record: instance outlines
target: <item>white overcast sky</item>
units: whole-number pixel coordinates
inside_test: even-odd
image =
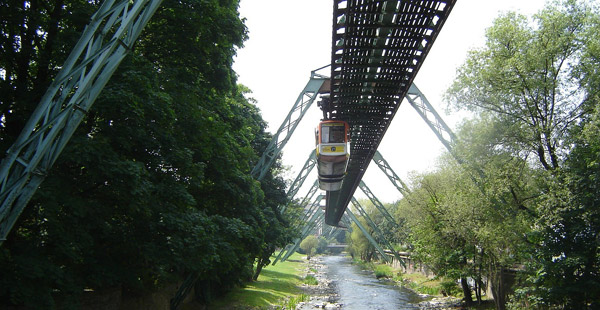
[[[305,0],[301,1],[281,0],[241,0],[240,15],[245,18],[249,33],[249,37],[235,59],[234,69],[239,76],[238,81],[251,89],[264,118],[269,123],[269,132],[276,132],[309,79],[311,70],[330,64],[333,2],[329,0]],[[484,45],[484,32],[501,12],[514,11],[528,15],[536,14],[545,4],[545,0],[458,0],[416,77],[414,82],[451,127],[455,129],[461,117],[446,114],[447,103],[442,102],[442,96],[454,78],[456,70],[463,62],[468,50]],[[405,99],[400,107],[379,147],[379,151],[402,180],[408,184],[412,173],[418,173],[434,169],[437,159],[444,151],[444,147],[425,123]],[[290,168],[288,175],[290,179],[294,180],[314,147],[314,129],[323,115],[314,103],[283,150],[283,163]],[[372,192],[384,203],[393,202],[401,198],[400,194],[375,164],[370,164],[363,179]],[[316,179],[316,172],[314,168],[296,198],[302,198]],[[365,197],[358,188],[354,197],[361,198]],[[329,69],[319,72],[330,76]]]

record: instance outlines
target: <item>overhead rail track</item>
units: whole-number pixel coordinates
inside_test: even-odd
[[[347,121],[351,127],[351,147],[347,173],[341,190],[327,192],[327,200],[325,220],[327,224],[337,226],[394,116],[453,7],[457,0],[416,0],[408,1],[346,0],[335,0],[334,5],[331,71],[330,105],[324,108],[331,119]]]

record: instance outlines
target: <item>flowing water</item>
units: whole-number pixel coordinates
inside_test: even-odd
[[[339,296],[338,303],[342,305],[342,309],[349,310],[360,310],[371,309],[376,310],[419,309],[417,305],[422,299],[416,293],[398,286],[392,281],[377,280],[371,271],[363,270],[359,266],[351,264],[351,259],[346,256],[327,256],[323,258],[323,262],[326,267],[327,278],[333,281],[334,285]]]

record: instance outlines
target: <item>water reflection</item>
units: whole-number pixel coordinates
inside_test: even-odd
[[[359,266],[352,265],[350,257],[344,256],[327,256],[323,258],[323,262],[327,267],[327,275],[335,284],[340,298],[338,302],[342,305],[342,309],[349,310],[363,310],[367,309],[382,310],[413,309],[420,309],[416,304],[422,300],[418,295],[411,291],[398,286],[394,282],[388,281],[381,281],[375,278],[371,271],[361,270]]]

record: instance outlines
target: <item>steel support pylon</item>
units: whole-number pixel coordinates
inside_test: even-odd
[[[404,262],[399,255],[394,249],[390,242],[386,239],[384,233],[379,229],[374,221],[370,217],[366,211],[353,196],[351,202],[356,209],[359,213],[367,222],[380,237],[388,248],[392,253],[398,262],[405,266]]]
[[[371,243],[384,259],[385,261],[389,263],[389,259],[385,253],[385,252],[381,247],[375,240],[352,212],[348,207],[345,211],[345,212],[350,218],[357,226],[368,240]]]
[[[410,87],[405,97],[418,114],[419,114],[450,153],[460,162],[462,161],[453,153],[453,147],[456,140],[456,136],[433,107],[425,96],[417,87],[413,82]]]
[[[394,224],[394,226],[398,226],[398,225],[391,215],[383,205],[375,196],[364,182],[364,181],[361,180],[359,184],[360,189],[364,192],[373,204],[383,215],[387,220]]]
[[[250,173],[257,180],[261,181],[283,148],[289,140],[295,129],[317,97],[319,93],[329,89],[329,78],[318,74],[313,71],[307,84],[298,97],[295,103],[290,111],[275,134],[256,165]]]
[[[0,245],[3,243],[23,209],[34,194],[82,120],[122,60],[130,50],[141,32],[160,4],[163,0],[127,0],[121,1],[105,0],[94,15],[56,77],[48,89],[17,139],[9,149],[0,166]]]
[[[408,196],[410,192],[408,187],[393,170],[387,161],[383,158],[382,154],[377,150],[373,158],[373,161],[381,170],[404,197]]]

